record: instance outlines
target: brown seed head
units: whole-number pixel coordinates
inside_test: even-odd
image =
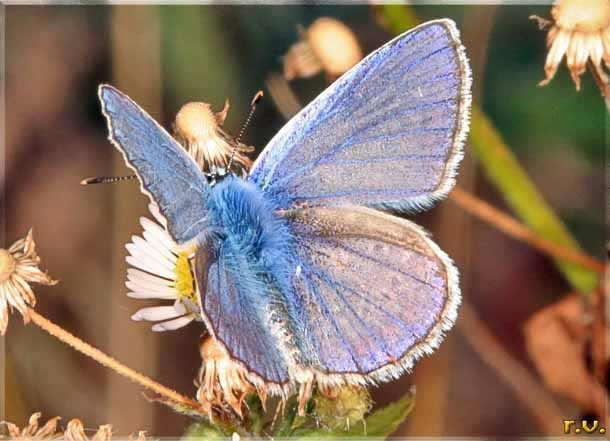
[[[306,33],[307,39],[317,57],[320,61],[325,71],[332,76],[338,76],[344,73],[361,60],[362,54],[359,44],[352,30],[340,21],[328,17],[324,17],[315,21],[309,28]]]
[[[200,345],[200,350],[201,356],[203,360],[212,361],[219,361],[224,359],[228,357],[226,351],[222,345],[218,343],[216,339],[210,337],[206,337]]]
[[[360,61],[362,57],[362,52],[355,35],[349,27],[337,20],[328,17],[324,17],[315,21],[303,34],[300,40],[294,44],[284,58],[284,76],[288,81],[297,78],[307,78],[315,75],[322,71],[332,78],[340,76]]]
[[[553,7],[551,13],[557,25],[564,30],[582,32],[596,32],[606,28],[610,25],[610,2],[607,0],[564,0]]]
[[[191,102],[184,105],[178,113],[175,122],[176,134],[190,143],[196,143],[201,141],[205,141],[216,135],[216,131],[218,126],[216,115],[213,113],[209,104],[201,102]]]

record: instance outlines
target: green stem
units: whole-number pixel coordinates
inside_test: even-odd
[[[471,128],[469,140],[472,152],[476,157],[489,180],[501,193],[512,210],[539,236],[558,245],[580,251],[579,245],[536,187],[490,120],[476,104],[472,107]],[[379,18],[392,33],[398,34],[418,24],[419,21],[411,9],[402,5],[384,5],[378,7]],[[589,293],[598,284],[598,275],[593,271],[560,259],[554,260],[573,288],[583,293]]]
[[[475,105],[472,112],[472,121],[470,139],[470,144],[488,178],[502,194],[508,204],[531,229],[540,236],[558,245],[571,249],[580,250],[579,245],[562,222],[550,207],[495,128],[483,112]],[[594,289],[598,280],[598,275],[590,269],[559,259],[554,260],[572,286],[580,292],[587,293]]]

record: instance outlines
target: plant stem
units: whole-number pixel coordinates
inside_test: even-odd
[[[526,226],[484,201],[456,186],[449,195],[449,199],[474,216],[486,222],[515,239],[525,243],[554,258],[564,260],[591,270],[603,276],[605,269],[603,263],[593,258],[578,250],[561,246],[547,240],[538,235]]]
[[[470,144],[488,178],[502,194],[508,204],[538,236],[554,243],[560,246],[580,252],[580,248],[578,244],[538,190],[503,139],[484,113],[477,107],[473,107]],[[563,259],[554,259],[572,286],[581,293],[589,293],[598,285],[598,275],[590,270],[574,264]]]
[[[201,407],[199,403],[171,389],[128,367],[94,347],[75,336],[36,312],[30,308],[29,311],[29,316],[33,322],[42,329],[78,351],[90,357],[99,363],[111,369],[117,373],[166,398],[176,403],[190,408],[194,410],[199,411]]]
[[[491,183],[501,192],[508,204],[525,223],[539,236],[562,247],[579,251],[580,247],[565,226],[545,200],[489,119],[478,106],[473,105],[471,119],[470,146]],[[393,34],[398,34],[418,24],[419,21],[411,9],[401,5],[379,5],[376,10],[381,21]],[[555,262],[573,287],[581,293],[590,293],[597,285],[599,277],[596,272],[556,256]]]
[[[472,349],[477,353],[481,360],[497,373],[502,380],[508,385],[532,413],[547,436],[559,434],[557,422],[562,420],[562,411],[555,401],[553,397],[522,364],[503,348],[476,313],[472,306],[465,302],[460,306],[460,318],[457,322],[457,326],[468,341]]]

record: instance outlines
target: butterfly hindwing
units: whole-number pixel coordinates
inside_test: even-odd
[[[196,266],[199,290],[203,293],[201,300],[201,308],[208,328],[225,346],[233,359],[242,363],[250,373],[255,374],[253,378],[268,385],[273,384],[281,386],[288,382],[289,378],[284,357],[279,347],[278,339],[269,326],[270,286],[260,283],[257,276],[242,256],[236,255],[231,249],[231,245],[226,242],[217,244],[218,249],[203,247],[197,251]]]
[[[299,316],[292,322],[309,324],[306,329],[292,329],[297,338],[307,339],[314,352],[301,354],[302,367],[313,369],[321,374],[321,380],[334,381],[332,375],[351,376],[358,382],[393,379],[412,365],[415,360],[438,345],[444,332],[452,326],[460,299],[457,271],[448,257],[430,240],[422,229],[409,221],[366,207],[346,206],[338,208],[314,208],[290,210],[285,213],[295,234],[295,252],[298,264],[294,277],[294,295],[299,305],[290,312]]]
[[[176,242],[185,243],[196,237],[205,227],[207,213],[205,202],[208,197],[209,187],[204,176],[192,159],[171,136],[142,109],[127,96],[112,86],[103,85],[98,89],[103,112],[108,122],[111,142],[124,154],[127,165],[135,171],[140,181],[143,192],[149,195],[166,220],[169,231]]]
[[[396,38],[373,53],[339,79],[288,123],[270,142],[253,167],[250,178],[283,208],[290,208],[301,202],[311,206],[332,206],[352,204],[408,209],[426,206],[447,193],[453,185],[455,172],[462,155],[462,144],[465,136],[470,102],[470,69],[454,23],[450,20],[437,20],[420,26]]]

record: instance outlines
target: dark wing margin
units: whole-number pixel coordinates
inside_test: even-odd
[[[305,202],[309,206],[334,206],[352,204],[406,210],[425,208],[446,195],[453,186],[458,165],[463,155],[462,148],[467,133],[471,100],[471,77],[469,65],[454,22],[445,19],[425,23],[397,37],[374,52],[345,74],[286,124],[270,142],[254,164],[249,178],[286,210]]]
[[[100,85],[98,92],[102,107],[102,111],[107,120],[109,131],[109,140],[123,155],[126,163],[137,175],[141,185],[141,189],[158,207],[166,221],[168,230],[177,243],[183,244],[193,239],[202,231],[206,224],[206,202],[209,190],[209,186],[204,176],[195,163],[169,133],[129,97],[112,86]]]

